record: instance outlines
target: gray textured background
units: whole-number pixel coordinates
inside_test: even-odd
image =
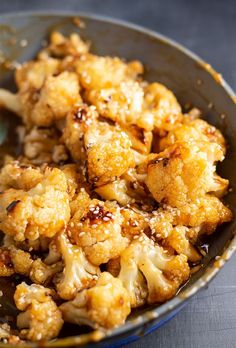
[[[176,40],[189,48],[211,63],[220,72],[236,91],[236,0],[122,0],[50,0],[46,1],[32,0],[0,0],[0,13],[15,11],[52,9],[53,10],[75,10],[103,14],[137,23],[160,32]],[[208,289],[202,291],[196,296],[191,301],[175,318],[157,331],[129,346],[131,348],[151,347],[162,348],[213,348],[236,348],[236,271],[235,267],[236,259],[236,254],[210,285]]]

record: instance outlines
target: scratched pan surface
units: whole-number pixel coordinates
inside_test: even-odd
[[[204,62],[187,50],[175,43],[160,35],[136,26],[110,19],[95,16],[78,14],[85,24],[85,29],[78,28],[73,22],[74,14],[54,14],[25,13],[0,16],[0,63],[3,55],[5,62],[0,67],[0,85],[14,90],[13,75],[12,71],[6,68],[6,62],[18,61],[22,62],[33,57],[40,48],[42,43],[52,30],[58,30],[66,34],[75,31],[92,43],[92,51],[101,55],[117,55],[128,59],[140,59],[146,67],[146,74],[145,78],[149,81],[159,81],[174,91],[182,105],[190,104],[200,108],[203,112],[204,118],[222,130],[227,139],[229,146],[227,158],[219,168],[221,175],[229,179],[234,190],[224,199],[236,214],[236,196],[235,192],[236,178],[236,105],[232,90],[213,70],[206,69]],[[135,311],[125,325],[113,331],[107,333],[102,341],[94,342],[103,336],[99,333],[91,334],[88,329],[67,325],[58,340],[42,345],[53,347],[72,347],[82,345],[100,347],[116,347],[132,341],[148,333],[157,328],[176,314],[198,290],[207,285],[232,254],[236,246],[236,238],[234,234],[236,227],[234,221],[216,232],[209,242],[209,252],[203,261],[203,267],[196,273],[175,298],[160,306],[148,307]],[[4,294],[1,298],[0,317],[2,322],[7,314],[14,323],[16,311],[12,301],[12,297],[16,280],[0,279],[0,288]],[[10,127],[16,122],[12,115],[0,113],[0,142],[2,143],[8,133],[11,140],[0,148],[0,158],[4,148],[18,150],[14,143],[15,136]],[[38,347],[33,343],[29,343],[22,346]],[[217,262],[215,262],[215,256],[220,256]],[[27,46],[23,47],[26,42],[21,40],[27,40]]]

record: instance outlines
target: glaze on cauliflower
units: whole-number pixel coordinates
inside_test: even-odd
[[[0,174],[0,190],[2,191],[6,190],[10,188],[18,189],[27,191],[34,187],[42,180],[43,176],[39,168],[29,165],[22,164],[18,161],[8,161],[2,168]]]
[[[127,135],[118,128],[105,123],[100,122],[89,128],[85,135],[84,141],[87,152],[87,163],[89,180],[96,187],[112,181],[119,177],[130,167],[134,166],[134,156],[131,150],[131,142]]]
[[[121,227],[123,219],[119,208],[115,202],[104,202],[94,199],[90,203],[86,209],[82,212],[81,210],[77,211],[69,223],[67,229],[68,234],[75,240],[75,243],[83,249],[89,261],[96,265],[108,262],[112,258],[116,258],[126,247],[128,243],[128,239],[122,236],[122,232]]]
[[[86,154],[84,142],[84,137],[86,133],[89,129],[92,124],[94,123],[98,116],[96,109],[92,106],[88,106],[84,104],[73,107],[75,108],[67,115],[66,120],[66,125],[63,131],[63,139],[66,145],[69,150],[71,155],[74,160],[86,160]]]
[[[112,275],[104,271],[100,276],[96,284],[93,288],[84,290],[78,293],[73,301],[67,302],[60,306],[64,320],[73,323],[82,325],[85,324],[97,328],[101,327],[102,328],[111,329],[124,324],[126,318],[130,312],[130,306],[129,295],[119,279],[112,277]]]
[[[37,239],[40,235],[48,237],[52,237],[64,227],[65,227],[70,218],[70,213],[69,198],[67,192],[67,184],[65,176],[59,169],[52,169],[48,168],[45,173],[43,180],[34,187],[28,191],[9,189],[3,192],[0,196],[0,229],[6,234],[13,236],[16,241],[23,241],[27,239],[33,240]]]
[[[221,180],[215,173],[215,162],[223,160],[224,156],[220,146],[216,143],[202,142],[195,142],[191,143],[183,142],[177,142],[156,156],[156,158],[152,159],[148,165],[148,173],[146,183],[153,196],[158,202],[167,204],[180,209],[190,203],[195,201],[199,197],[211,192],[221,190],[223,184],[224,190],[228,185],[228,180]]]
[[[130,296],[132,307],[136,307],[146,302],[150,303],[163,302],[173,297],[178,289],[189,277],[189,268],[186,255],[181,254],[176,256],[168,253],[168,250],[163,248],[156,244],[144,234],[141,234],[138,238],[134,239],[132,243],[121,253],[120,260],[120,272],[118,277],[122,281]],[[147,283],[147,293],[145,293],[145,283],[144,278]],[[145,298],[147,294],[147,299]]]
[[[79,84],[77,75],[73,72],[65,71],[61,72],[59,68],[59,61],[55,59],[51,58],[50,59],[36,62],[30,62],[18,69],[16,76],[16,81],[19,88],[19,96],[21,104],[22,114],[24,122],[32,125],[48,127],[58,120],[63,119],[76,102],[81,101]]]
[[[90,263],[86,257],[83,250],[79,246],[71,244],[68,237],[65,233],[61,233],[58,237],[58,249],[62,256],[64,263],[64,269],[62,273],[56,282],[56,286],[59,296],[64,299],[68,300],[73,299],[76,293],[81,290],[88,287],[93,285],[99,274],[99,268]]]
[[[56,303],[52,299],[53,292],[52,290],[39,285],[34,284],[29,286],[24,282],[17,286],[14,296],[14,298],[17,308],[22,311],[24,311],[17,316],[17,326],[20,330],[20,337],[33,341],[48,340],[58,336],[63,324],[62,316],[60,311],[57,307]]]

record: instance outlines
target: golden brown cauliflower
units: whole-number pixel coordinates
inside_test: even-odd
[[[24,241],[25,239],[36,240],[40,235],[48,237],[52,237],[58,232],[65,227],[70,218],[70,214],[69,197],[66,191],[67,189],[67,182],[63,172],[55,168],[53,169],[47,168],[42,181],[28,191],[12,189],[9,189],[3,192],[0,196],[0,229],[6,234],[13,236],[16,241]]]
[[[108,262],[112,258],[116,258],[126,247],[128,243],[128,239],[122,236],[121,226],[123,219],[118,206],[115,202],[105,202],[94,199],[90,201],[90,204],[82,211],[80,208],[74,215],[68,225],[67,230],[68,234],[75,240],[75,243],[83,249],[89,261],[96,265]]]
[[[141,235],[134,239],[132,243],[121,253],[120,260],[120,272],[118,277],[122,281],[130,296],[132,307],[136,307],[146,302],[150,303],[163,302],[173,297],[178,289],[189,277],[189,268],[186,255],[181,254],[176,256],[168,252],[168,250],[156,244],[144,234]],[[145,292],[145,279],[147,283],[147,289]]]
[[[86,160],[86,154],[84,142],[84,137],[86,133],[89,128],[95,121],[99,117],[94,106],[87,106],[85,103],[80,105],[76,105],[66,117],[66,123],[65,127],[63,131],[63,135],[62,139],[69,150],[71,155],[74,160]]]
[[[67,71],[60,72],[59,61],[55,59],[51,58],[47,60],[32,62],[27,63],[17,70],[16,75],[16,81],[19,88],[19,94],[21,105],[23,119],[26,124],[30,125],[45,126],[49,126],[56,121],[64,118],[76,102],[82,101],[79,92],[79,84],[77,75],[75,73]]]
[[[12,266],[13,266],[15,273],[23,275],[29,277],[34,283],[38,284],[47,285],[57,273],[62,271],[63,267],[61,262],[57,262],[53,264],[49,265],[45,263],[39,258],[33,259],[29,253],[13,246],[9,247],[9,254]]]
[[[106,118],[110,119],[118,123],[123,125],[130,124],[135,124],[139,125],[139,119],[141,119],[140,113],[142,112],[143,104],[143,97],[144,93],[142,88],[138,82],[131,80],[121,82],[118,86],[113,86],[96,90],[94,89],[87,91],[85,96],[88,101],[97,107],[99,114]],[[143,126],[146,123],[140,120]],[[147,128],[149,128],[148,123],[147,124]]]
[[[173,93],[163,85],[155,82],[148,85],[144,90],[144,110],[152,114],[154,118],[154,125],[157,130],[169,131],[175,127],[178,123],[182,121],[183,117],[181,111],[181,107]]]
[[[58,336],[63,324],[62,316],[60,311],[57,307],[56,303],[52,299],[53,292],[52,290],[39,285],[33,284],[29,286],[24,282],[17,286],[14,296],[14,298],[17,308],[22,311],[24,311],[17,316],[17,325],[20,330],[20,337],[33,341],[48,340]]]
[[[226,189],[228,185],[228,180],[222,179],[215,174],[215,162],[223,160],[224,156],[221,147],[217,143],[202,142],[178,142],[168,148],[162,152],[156,155],[157,156],[148,163],[148,173],[146,183],[150,191],[158,203],[164,203],[180,209],[198,198],[208,193]]]
[[[53,31],[50,36],[50,42],[48,46],[39,53],[39,58],[42,59],[48,59],[48,56],[52,56],[56,57],[61,58],[69,56],[73,56],[77,57],[88,52],[89,48],[89,44],[83,41],[77,33],[71,33],[69,37],[68,38],[59,32],[55,31]]]
[[[182,207],[177,213],[175,220],[175,224],[179,225],[183,225],[192,227],[196,227],[198,230],[198,235],[204,234],[208,234],[213,233],[218,226],[226,222],[232,221],[233,216],[231,210],[227,207],[216,197],[215,197],[208,194],[203,197],[196,199],[196,201]]]
[[[192,233],[191,228],[181,225],[173,225],[176,223],[174,214],[170,211],[160,208],[156,211],[154,211],[149,221],[149,226],[151,230],[151,234],[152,238],[154,238],[164,246],[173,248],[178,254],[182,254],[187,256],[188,260],[195,263],[201,261],[201,256],[194,246],[192,244],[189,237]]]
[[[131,150],[131,144],[130,140],[126,134],[118,128],[102,122],[100,122],[90,127],[85,134],[84,141],[87,153],[87,163],[89,179],[92,184],[96,187],[112,181],[119,177],[130,167],[134,167],[134,156]]]
[[[29,190],[38,184],[42,179],[43,175],[39,168],[29,165],[23,164],[18,161],[13,160],[6,163],[2,168],[0,174],[0,190],[3,191],[10,188],[19,189],[25,190],[25,191]]]
[[[76,62],[77,66],[77,71],[79,75],[81,84],[84,88],[89,90],[93,89],[95,90],[99,90],[103,88],[108,88],[114,86],[119,86],[123,81],[131,79],[136,79],[137,75],[143,73],[143,67],[141,63],[136,61],[131,62],[127,64],[120,59],[116,57],[104,57],[88,54],[81,57],[81,59]]]
[[[113,277],[110,273],[105,272],[100,275],[96,285],[92,288],[84,290],[78,293],[73,301],[67,302],[60,306],[64,320],[72,323],[84,325],[85,324],[96,328],[103,327],[101,328],[111,329],[124,324],[126,318],[130,312],[130,306],[129,295],[119,279]]]
[[[62,256],[64,263],[64,269],[62,273],[58,277],[56,281],[56,285],[57,291],[60,297],[67,300],[74,298],[75,294],[79,291],[92,285],[95,281],[100,272],[99,268],[90,263],[86,257],[82,249],[76,245],[74,245],[70,242],[68,237],[65,233],[61,233],[58,237],[58,249]]]
[[[220,131],[213,126],[209,124],[205,121],[201,119],[192,119],[188,116],[185,116],[183,124],[178,124],[168,133],[167,137],[162,138],[160,142],[160,150],[163,150],[177,142],[191,142],[200,141],[207,142],[207,141],[211,142],[216,143],[221,146],[223,152],[225,155],[226,148],[225,140],[223,136]]]

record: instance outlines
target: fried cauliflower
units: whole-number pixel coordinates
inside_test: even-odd
[[[55,59],[51,58],[50,59],[36,62],[27,63],[18,69],[16,76],[16,80],[19,90],[19,96],[21,104],[22,114],[24,122],[32,125],[48,127],[58,120],[63,119],[76,102],[82,101],[79,93],[80,89],[77,75],[75,73],[67,71],[60,71],[59,66],[59,61]]]
[[[130,167],[134,167],[134,156],[131,150],[131,144],[130,140],[126,134],[118,128],[102,122],[96,124],[85,133],[84,141],[87,153],[87,162],[89,181],[97,187],[112,181],[121,176]]]
[[[126,318],[130,312],[130,306],[129,295],[119,279],[113,277],[110,273],[104,272],[100,276],[96,284],[93,288],[87,289],[82,291],[77,294],[74,300],[65,303],[60,306],[64,320],[73,323],[82,325],[85,324],[96,328],[103,327],[101,328],[111,329],[124,324]]]
[[[73,298],[77,292],[92,285],[97,278],[100,272],[99,268],[90,263],[86,257],[84,252],[81,247],[70,243],[68,236],[64,233],[61,233],[58,237],[58,248],[64,262],[64,268],[62,274],[60,274],[56,282],[56,286],[59,296],[64,299],[69,300],[73,299]]]
[[[12,189],[12,188],[5,191],[0,195],[0,229],[6,234],[13,236],[16,241],[23,241],[27,239],[33,240],[37,239],[40,235],[48,237],[52,237],[58,232],[65,227],[70,218],[70,213],[69,198],[67,192],[67,184],[65,176],[59,169],[50,169],[48,168],[45,173],[42,181],[28,191]]]
[[[120,254],[120,272],[118,277],[122,282],[124,286],[127,290],[130,296],[132,307],[136,307],[146,302],[150,303],[163,302],[174,296],[179,287],[188,279],[190,270],[187,261],[187,257],[182,254],[176,256],[168,253],[168,250],[156,244],[144,234],[141,234],[138,238],[134,239],[132,243]],[[147,288],[145,292],[145,280],[147,283]]]
[[[61,313],[56,304],[52,298],[53,292],[52,290],[39,285],[34,284],[29,286],[24,282],[17,286],[14,296],[15,303],[18,309],[24,311],[17,316],[17,326],[20,330],[20,337],[24,339],[33,340],[31,341],[49,340],[57,336],[62,328],[63,322]]]
[[[77,211],[69,223],[67,229],[68,234],[75,240],[75,243],[83,249],[89,261],[96,265],[108,262],[112,258],[116,258],[126,247],[128,243],[128,239],[122,236],[122,232],[121,227],[123,219],[119,208],[115,202],[104,202],[94,199],[90,203],[86,209],[82,212],[81,210]]]
[[[94,55],[90,51],[90,43],[85,41],[75,32],[68,36],[53,30],[47,43],[33,60],[18,65],[15,73],[16,93],[0,88],[0,108],[5,108],[19,116],[17,128],[9,132],[9,140],[3,147],[0,174],[0,231],[4,233],[0,250],[0,277],[12,277],[8,280],[24,278],[29,285],[22,283],[18,285],[14,296],[17,309],[23,312],[18,315],[17,322],[19,337],[9,328],[0,327],[0,334],[6,342],[14,344],[23,340],[45,342],[58,336],[64,320],[74,324],[87,325],[100,330],[110,330],[124,324],[132,308],[163,303],[176,295],[205,257],[202,246],[203,240],[222,224],[233,220],[233,214],[222,198],[228,193],[229,181],[217,175],[217,163],[223,161],[226,155],[227,145],[223,135],[218,129],[201,118],[201,111],[195,107],[184,113],[174,93],[161,83],[154,80],[150,83],[144,80],[144,67],[140,61],[126,61],[118,57]],[[13,150],[10,142],[12,133],[16,135]],[[5,148],[9,148],[9,154],[5,153]]]

